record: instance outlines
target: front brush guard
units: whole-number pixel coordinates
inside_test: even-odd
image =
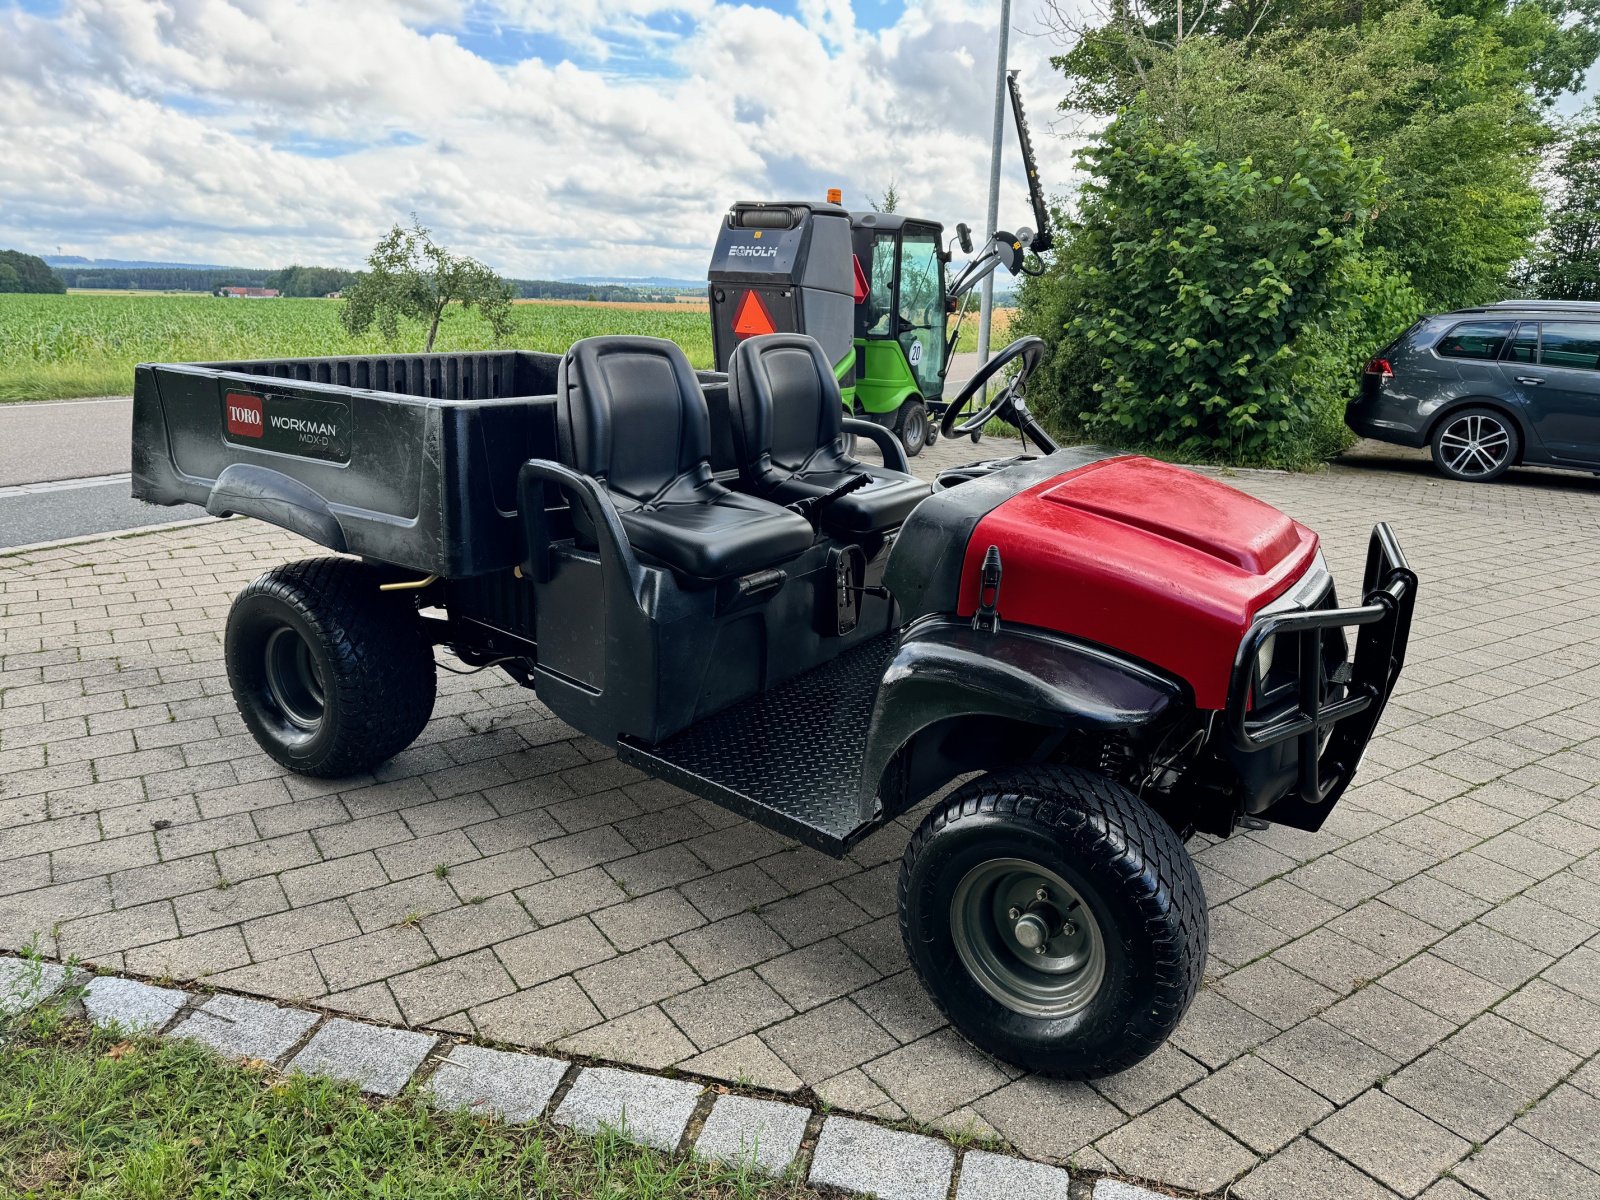
[[[1288,810],[1320,809],[1322,816],[1348,785],[1397,682],[1404,660],[1419,582],[1387,523],[1378,523],[1370,536],[1361,607],[1284,612],[1260,617],[1241,641],[1232,670],[1224,720],[1235,748],[1245,753],[1255,752],[1298,738],[1298,779],[1272,815],[1293,816]],[[1296,704],[1259,717],[1252,716],[1250,705],[1258,657],[1266,642],[1276,634],[1299,634],[1347,627],[1360,628],[1347,686],[1329,678],[1322,636],[1300,636]]]

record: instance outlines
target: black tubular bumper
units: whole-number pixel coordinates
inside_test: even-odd
[[[1249,756],[1296,739],[1297,778],[1268,816],[1297,826],[1315,828],[1350,780],[1398,679],[1404,660],[1419,581],[1387,524],[1378,523],[1371,535],[1363,587],[1363,602],[1359,607],[1295,610],[1260,617],[1241,642],[1233,666],[1225,718],[1234,749]],[[1297,645],[1298,661],[1292,703],[1277,702],[1257,713],[1251,710],[1259,657],[1268,640],[1278,635]],[[1329,662],[1327,632],[1343,647],[1342,629],[1359,628],[1353,662]]]

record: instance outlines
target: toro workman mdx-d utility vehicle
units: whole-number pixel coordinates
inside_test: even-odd
[[[339,553],[272,569],[240,593],[226,622],[226,665],[242,717],[266,753],[295,772],[334,777],[369,770],[409,745],[431,716],[438,646],[470,666],[502,668],[560,718],[643,770],[836,856],[930,796],[938,796],[906,847],[899,878],[899,914],[908,958],[939,1007],[974,1044],[1027,1069],[1081,1079],[1121,1070],[1154,1051],[1176,1026],[1200,982],[1208,935],[1204,896],[1183,842],[1195,830],[1226,837],[1246,817],[1316,830],[1348,784],[1400,671],[1417,583],[1388,528],[1375,528],[1359,606],[1340,609],[1314,533],[1276,510],[1193,471],[1092,448],[1058,449],[1028,415],[1022,394],[1041,345],[1025,338],[988,365],[943,415],[947,435],[997,417],[1016,423],[1044,452],[947,471],[935,486],[914,478],[888,429],[843,417],[835,366],[811,337],[784,333],[741,341],[726,376],[697,375],[672,343],[634,336],[584,339],[562,356],[501,352],[141,366],[136,376],[133,494],[264,519]],[[885,466],[857,462],[844,449],[849,432],[877,443]],[[980,413],[966,410],[1013,363],[1017,371]]]

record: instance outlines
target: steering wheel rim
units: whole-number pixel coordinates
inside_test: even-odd
[[[941,435],[946,438],[979,430],[1008,404],[1038,364],[1045,347],[1043,339],[1032,334],[1018,339],[981,367],[959,394],[946,408],[941,421]],[[974,396],[979,394],[1000,371],[1020,357],[1023,361],[1018,372],[986,407],[958,423],[958,418]]]

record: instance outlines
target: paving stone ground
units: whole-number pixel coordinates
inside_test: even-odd
[[[1212,909],[1212,950],[1203,991],[1172,1043],[1140,1067],[1093,1085],[1042,1081],[984,1058],[951,1033],[911,979],[894,918],[894,872],[919,809],[835,862],[628,769],[496,673],[440,677],[440,702],[421,740],[370,778],[320,782],[287,775],[256,749],[233,710],[219,643],[230,596],[268,565],[319,552],[290,535],[244,520],[0,558],[0,949],[26,946],[149,977],[195,980],[272,999],[301,999],[347,1015],[792,1092],[807,1088],[838,1110],[999,1137],[1039,1161],[1097,1166],[1171,1186],[1228,1186],[1248,1200],[1359,1196],[1599,1196],[1600,1041],[1600,481],[1520,471],[1493,487],[1447,483],[1411,456],[1364,451],[1317,475],[1239,474],[1233,482],[1319,529],[1345,598],[1352,598],[1372,521],[1391,520],[1424,580],[1407,671],[1358,780],[1318,835],[1275,828],[1193,846]],[[231,1054],[296,1044],[309,1026],[246,1047],[224,1007],[184,1022]],[[921,472],[974,456],[971,445],[942,443],[913,462]]]

